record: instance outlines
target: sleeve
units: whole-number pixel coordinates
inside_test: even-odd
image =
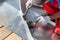
[[[58,0],[58,5],[60,8],[60,0]]]

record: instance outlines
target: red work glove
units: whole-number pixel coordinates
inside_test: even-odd
[[[60,28],[55,28],[55,31],[54,31],[56,34],[60,34]]]

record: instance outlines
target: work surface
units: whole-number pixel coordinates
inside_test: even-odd
[[[4,27],[1,27],[0,30],[0,40],[21,40],[23,39],[8,29]]]

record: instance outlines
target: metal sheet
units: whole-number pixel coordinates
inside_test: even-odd
[[[33,40],[33,39],[30,32],[26,22],[24,20],[22,16],[22,12],[16,9],[16,8],[5,2],[4,3],[0,8],[0,25],[4,25],[4,26],[12,31],[20,36],[25,40]]]

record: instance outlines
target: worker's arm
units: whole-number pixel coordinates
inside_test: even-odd
[[[51,20],[53,20],[59,18],[60,18],[60,12],[59,12],[55,13],[55,14],[50,16]]]
[[[55,19],[60,18],[60,12],[57,12],[57,13],[51,16],[50,15],[51,20]],[[58,0],[58,5],[60,10],[60,0]]]

